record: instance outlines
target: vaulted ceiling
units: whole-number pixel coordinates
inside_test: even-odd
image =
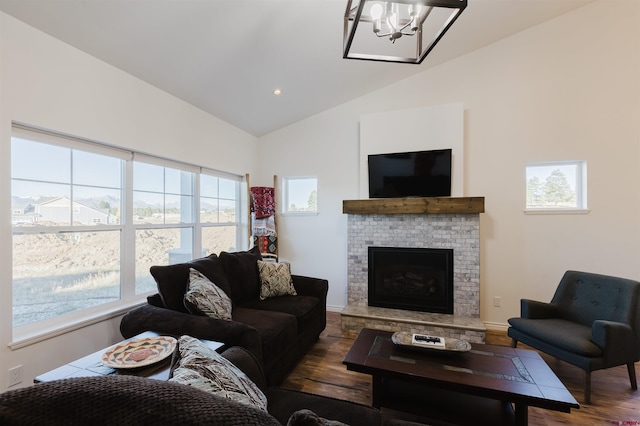
[[[450,30],[421,65],[346,60],[342,58],[343,17],[348,0],[0,0],[0,9],[24,22],[157,87],[253,135],[260,136],[477,49],[582,6],[594,0],[468,0],[469,5]],[[278,97],[272,93],[276,87],[283,92]]]

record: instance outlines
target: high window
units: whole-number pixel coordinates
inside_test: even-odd
[[[12,284],[14,338],[33,334],[35,330],[81,321],[91,315],[125,306],[156,290],[156,285],[149,273],[149,266],[178,263],[208,254],[238,248],[239,235],[240,177],[71,138],[14,127],[11,148],[11,170],[13,254]]]
[[[527,211],[557,212],[583,210],[587,209],[586,200],[586,161],[565,161],[561,162],[529,163],[526,168],[526,207]]]
[[[283,208],[283,213],[292,214],[318,214],[317,177],[285,177],[283,180],[284,193]]]

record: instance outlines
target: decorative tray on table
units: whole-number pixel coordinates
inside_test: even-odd
[[[401,347],[414,350],[420,350],[444,353],[461,353],[471,350],[471,345],[469,342],[453,338],[446,337],[433,336],[422,334],[418,334],[407,332],[397,332],[392,335],[391,339],[394,344]]]
[[[136,339],[121,343],[111,348],[104,353],[102,357],[102,363],[107,366],[119,369],[137,368],[153,364],[162,361],[173,353],[177,342],[175,338],[168,336],[159,336]]]

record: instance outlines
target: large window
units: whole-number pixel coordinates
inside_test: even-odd
[[[49,326],[82,319],[89,314],[118,308],[156,290],[156,285],[149,273],[149,266],[177,263],[207,254],[238,248],[239,231],[240,177],[221,173],[74,139],[15,127],[13,131],[11,150],[11,203],[13,242],[13,326],[18,336],[29,333],[44,322]]]
[[[526,211],[565,211],[586,210],[586,161],[565,161],[563,162],[531,163],[526,166]]]

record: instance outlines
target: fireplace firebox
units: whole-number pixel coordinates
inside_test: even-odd
[[[453,249],[386,247],[368,247],[368,302],[370,306],[449,314],[453,314]]]

